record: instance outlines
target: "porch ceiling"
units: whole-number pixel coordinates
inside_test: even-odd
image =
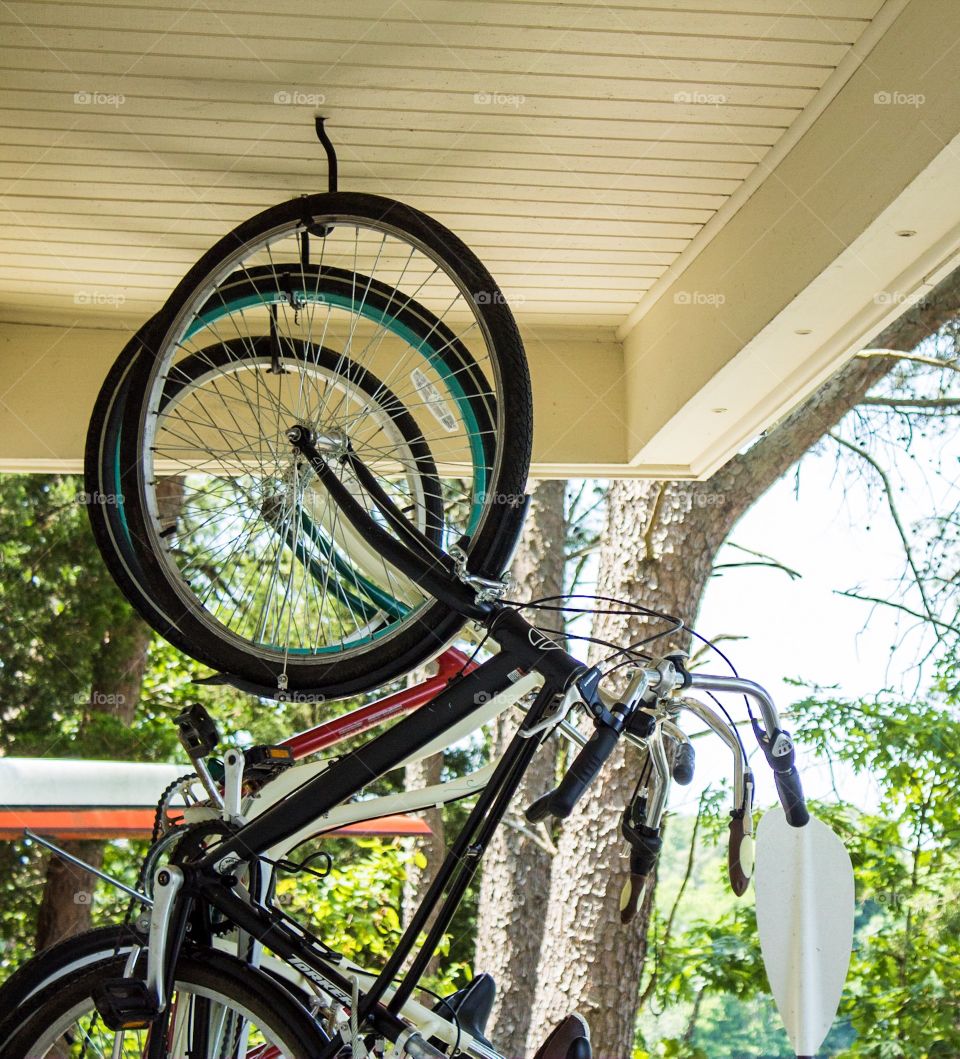
[[[0,7],[2,76],[0,99],[0,468],[75,469],[93,395],[128,332],[151,313],[206,246],[243,218],[280,199],[323,188],[325,166],[311,126],[316,107],[326,115],[341,158],[341,187],[395,196],[431,213],[464,237],[497,277],[525,332],[535,383],[537,473],[704,476],[801,397],[859,343],[953,265],[960,242],[959,90],[949,49],[960,41],[960,5],[946,0],[671,0],[607,5],[531,0],[356,0],[351,4],[240,0],[69,3],[11,0]]]

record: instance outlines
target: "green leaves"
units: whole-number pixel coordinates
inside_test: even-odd
[[[365,968],[376,969],[384,964],[400,940],[402,929],[399,913],[407,862],[421,853],[411,854],[399,841],[376,838],[326,841],[321,846],[334,855],[334,867],[322,881],[308,876],[281,876],[277,886],[277,903],[330,946]],[[452,992],[457,986],[456,980],[470,971],[459,964],[445,964],[443,976],[426,983],[440,994]],[[441,946],[441,954],[449,953],[451,938],[447,936]],[[297,852],[304,856],[316,846],[312,843]]]

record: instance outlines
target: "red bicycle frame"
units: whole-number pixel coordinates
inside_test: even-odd
[[[420,683],[391,694],[289,738],[281,744],[291,750],[296,761],[340,742],[351,736],[362,734],[386,721],[413,711],[432,699],[452,680],[475,669],[477,664],[456,648],[450,647],[437,658],[438,672]]]

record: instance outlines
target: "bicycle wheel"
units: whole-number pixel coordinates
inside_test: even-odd
[[[132,364],[142,349],[142,327],[124,347],[112,366],[98,394],[87,430],[84,458],[84,499],[94,539],[112,577],[126,598],[159,633],[169,639],[176,636],[176,628],[155,603],[145,587],[140,560],[133,550],[124,512],[119,470],[119,433]]]
[[[440,517],[422,510],[430,489],[404,495],[412,522],[432,527],[442,547],[463,546],[472,573],[493,578],[501,573],[519,534],[531,431],[529,378],[514,321],[493,281],[468,249],[440,225],[411,208],[375,196],[335,194],[287,202],[249,220],[214,247],[187,276],[143,335],[144,352],[132,363],[120,434],[120,477],[131,546],[138,557],[151,598],[172,618],[189,653],[236,680],[268,689],[306,690],[333,696],[365,691],[409,670],[441,649],[464,623],[374,552],[344,521],[309,469],[285,440],[288,427],[301,424],[359,452],[382,486],[393,496],[423,468],[380,429],[375,409],[348,378],[335,402],[305,384],[291,400],[276,399],[290,350],[331,350],[343,365],[371,373],[415,421],[423,444],[443,477]],[[230,400],[214,390],[197,391],[180,412],[164,405],[182,365],[212,345],[268,349],[272,373],[263,393],[246,392]],[[333,566],[339,585],[374,584],[400,605],[373,625],[335,608],[315,581]],[[286,532],[265,532],[272,497],[282,497]],[[170,492],[176,505],[204,515],[171,529]],[[315,568],[300,555],[316,555],[316,528],[322,528],[330,554]],[[373,504],[339,463],[344,482],[371,512]],[[206,572],[195,577],[200,555]]]
[[[33,1012],[40,993],[53,982],[62,982],[96,964],[129,953],[133,946],[142,944],[144,939],[130,927],[112,925],[89,930],[60,942],[44,950],[16,969],[0,987],[0,1055],[5,1055],[4,1044],[10,1036]]]
[[[176,967],[174,988],[168,1008],[170,1014],[152,1030],[111,1031],[102,1023],[92,999],[93,990],[104,978],[123,975],[124,958],[99,965],[65,983],[58,981],[43,991],[41,1004],[10,1038],[4,1052],[5,1059],[48,1059],[84,1055],[143,1056],[150,1043],[150,1033],[163,1033],[163,1043],[158,1052],[149,1053],[167,1058],[265,1056],[310,1059],[321,1050],[328,1039],[291,995],[264,974],[232,958],[209,950],[181,959]]]
[[[244,505],[257,504],[259,536],[250,545],[265,553],[280,538],[309,576],[310,600],[325,624],[336,627],[343,638],[370,635],[388,621],[404,614],[406,606],[377,575],[377,565],[367,560],[373,576],[364,576],[349,563],[322,522],[312,522],[306,510],[288,511],[282,495],[250,495],[242,478],[226,478],[217,494],[200,498],[167,494],[163,517],[182,542],[177,559],[182,570],[195,563],[202,578],[204,570],[189,523],[207,522],[226,506],[234,516]],[[325,347],[309,349],[299,340],[288,340],[284,348],[285,376],[270,383],[271,400],[260,414],[260,426],[286,406],[288,394],[306,385],[346,405],[362,405],[364,431],[357,435],[358,452],[372,442],[387,440],[403,471],[392,479],[394,501],[413,516],[419,530],[438,544],[443,515],[441,485],[432,455],[413,416],[387,387],[371,373]],[[93,531],[109,569],[129,600],[160,633],[187,652],[193,647],[182,639],[173,616],[183,610],[177,600],[162,600],[148,588],[137,551],[132,547],[118,484],[118,440],[131,366],[140,352],[137,336],[119,357],[100,393],[89,430],[86,457],[86,480]],[[162,394],[162,407],[174,433],[182,421],[203,422],[203,407],[209,401],[236,400],[251,391],[263,395],[274,364],[268,336],[247,340],[237,339],[207,347],[176,363]],[[236,607],[237,600],[220,595],[218,605]],[[269,433],[276,434],[284,425],[279,421]]]

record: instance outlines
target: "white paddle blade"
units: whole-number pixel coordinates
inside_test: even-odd
[[[763,959],[772,993],[796,1055],[815,1057],[834,1020],[845,983],[853,942],[855,890],[852,863],[842,842],[827,825],[812,816],[807,826],[796,828],[789,825],[779,805],[765,814],[757,829],[755,871],[757,925]]]

